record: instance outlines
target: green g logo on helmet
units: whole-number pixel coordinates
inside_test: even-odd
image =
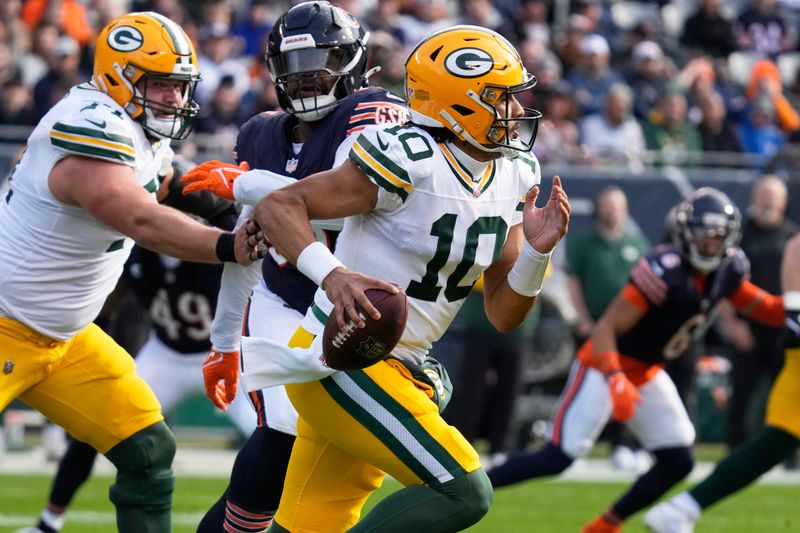
[[[446,58],[444,64],[447,71],[456,76],[464,78],[472,78],[482,76],[491,71],[494,65],[494,61],[491,55],[484,50],[477,48],[461,48],[450,53]]]

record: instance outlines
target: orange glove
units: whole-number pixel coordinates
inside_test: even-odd
[[[214,405],[224,411],[228,410],[226,403],[231,403],[235,397],[238,383],[239,365],[239,351],[229,352],[219,352],[212,348],[203,364],[202,369],[206,395]]]
[[[632,418],[635,413],[635,403],[642,403],[642,399],[635,385],[620,371],[614,371],[606,375],[612,401],[612,418],[617,421],[624,422]]]
[[[183,194],[188,194],[197,191],[206,190],[219,197],[230,200],[235,200],[233,193],[233,183],[239,176],[250,169],[248,162],[243,162],[238,166],[213,160],[201,164],[193,168],[180,178],[180,182],[189,184],[183,189]]]

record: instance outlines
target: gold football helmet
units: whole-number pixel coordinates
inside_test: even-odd
[[[192,99],[196,85],[200,78],[194,46],[180,26],[166,17],[154,12],[134,12],[119,17],[110,22],[100,33],[96,46],[93,79],[94,85],[121,105],[130,116],[139,121],[148,134],[157,138],[183,139],[190,133],[193,121],[200,107]],[[174,106],[148,99],[147,92],[148,84],[155,80],[173,80],[182,82],[182,105]],[[137,83],[141,80],[145,81],[137,89]]]
[[[539,111],[525,108],[521,117],[509,117],[512,96],[533,89],[537,79],[526,70],[517,51],[503,36],[491,30],[477,26],[459,25],[434,33],[415,47],[406,61],[405,93],[409,104],[412,122],[422,126],[447,128],[459,138],[484,151],[501,153],[507,157],[514,157],[521,151],[530,151],[538,128]],[[530,126],[530,138],[526,143],[519,138],[518,128],[524,125]],[[505,101],[505,112],[502,116],[497,110]]]

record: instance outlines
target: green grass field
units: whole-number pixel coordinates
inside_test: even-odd
[[[493,507],[483,521],[469,530],[476,533],[574,533],[625,489],[626,484],[564,481],[538,481],[496,491]],[[697,533],[767,533],[800,531],[800,515],[797,504],[800,499],[800,486],[778,485],[755,485],[710,510],[696,528]],[[0,476],[0,533],[9,533],[22,526],[32,525],[44,502],[50,481],[47,476]],[[104,533],[115,531],[113,508],[107,499],[107,488],[112,479],[108,477],[93,477],[78,495],[63,533]],[[219,495],[227,482],[220,478],[183,478],[177,480],[174,510],[174,533],[191,533],[206,509]],[[631,532],[645,531],[640,514],[626,524],[625,530]],[[368,502],[368,506],[398,487],[397,483],[389,482]]]

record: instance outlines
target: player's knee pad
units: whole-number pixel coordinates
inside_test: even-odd
[[[676,483],[690,474],[693,468],[694,462],[692,451],[690,447],[678,447],[674,448],[667,448],[653,451],[656,461],[653,468],[658,469],[661,474],[664,478]]]
[[[171,505],[175,479],[171,466],[177,448],[174,436],[165,423],[161,421],[140,431],[113,447],[105,456],[117,467],[117,476],[114,484],[110,487],[109,494],[110,500],[118,507],[139,507],[153,510],[168,509]]]
[[[438,490],[450,498],[459,502],[461,509],[458,518],[458,524],[453,524],[461,529],[478,522],[488,511],[493,498],[493,490],[492,485],[485,471],[480,467],[479,469],[442,484]]]

